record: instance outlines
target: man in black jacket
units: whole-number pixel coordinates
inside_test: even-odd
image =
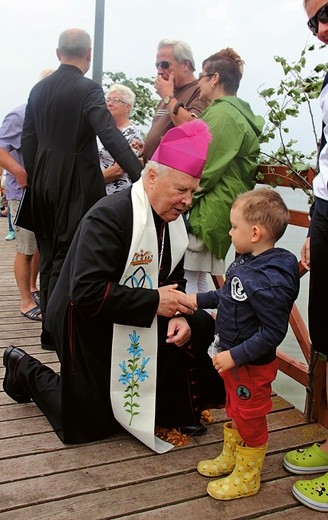
[[[114,393],[128,394],[135,383],[133,398],[138,406],[146,379],[148,384],[156,373],[155,402],[155,425],[166,428],[180,428],[180,433],[201,434],[205,428],[200,424],[201,411],[208,407],[223,406],[225,401],[224,385],[213,368],[207,349],[213,338],[214,320],[207,312],[185,305],[183,259],[188,240],[182,214],[190,206],[193,193],[197,189],[207,153],[208,135],[207,125],[198,119],[170,130],[162,140],[151,161],[147,163],[140,180],[127,189],[100,200],[85,215],[76,232],[55,288],[49,301],[46,325],[53,337],[61,364],[60,376],[21,349],[8,347],[4,355],[5,374],[4,389],[17,402],[27,402],[32,399],[46,415],[62,441],[68,443],[88,442],[106,437],[119,428],[117,409],[125,416],[129,406],[116,406]],[[140,405],[138,415],[147,421],[150,413]]]
[[[117,126],[106,106],[102,87],[83,75],[89,70],[91,58],[91,38],[85,31],[78,29],[68,29],[61,34],[56,52],[61,65],[53,74],[34,86],[28,100],[22,138],[22,148],[25,167],[28,175],[28,183],[31,188],[32,219],[41,257],[40,274],[41,308],[44,319],[46,315],[47,303],[57,280],[64,260],[78,223],[90,207],[105,194],[105,186],[99,163],[96,139],[97,134],[104,146],[134,182],[140,177],[141,165]],[[43,328],[41,339],[41,347],[53,350],[50,334]]]

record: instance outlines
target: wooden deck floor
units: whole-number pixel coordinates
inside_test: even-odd
[[[302,413],[278,395],[273,396],[273,409],[268,418],[270,431],[269,448],[263,469],[261,490],[256,496],[228,502],[216,502],[205,493],[208,479],[199,475],[195,469],[197,461],[217,455],[222,442],[222,427],[225,417],[224,410],[214,413],[215,421],[209,426],[207,435],[194,439],[189,446],[174,449],[163,455],[156,454],[128,434],[116,435],[105,441],[76,446],[66,446],[61,443],[43,415],[33,403],[17,404],[4,393],[2,386],[3,373],[2,356],[4,348],[10,344],[18,345],[53,368],[59,370],[56,354],[40,350],[39,342],[40,325],[21,316],[19,310],[19,298],[13,274],[13,264],[15,252],[15,241],[5,242],[6,220],[0,217],[0,293],[1,297],[0,316],[0,376],[1,380],[0,407],[0,520],[56,519],[73,520],[118,519],[147,520],[183,518],[187,520],[241,519],[262,518],[273,520],[285,518],[287,509],[289,519],[323,518],[321,514],[300,505],[291,494],[292,483],[298,478],[283,470],[282,461],[284,451],[326,439],[328,430],[317,424],[307,424]]]

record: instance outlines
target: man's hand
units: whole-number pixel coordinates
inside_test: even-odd
[[[144,150],[144,142],[136,138],[134,138],[130,143],[131,148],[137,151],[137,155],[138,157],[142,157]]]
[[[305,269],[310,270],[310,237],[307,237],[307,238],[305,241],[301,250],[301,263]]]
[[[170,73],[168,80],[162,79],[164,78],[160,75],[157,76],[155,82],[155,89],[158,95],[163,99],[167,96],[169,96],[173,95],[174,91],[174,74]]]
[[[224,351],[215,355],[212,359],[213,365],[216,370],[220,373],[226,370],[228,370],[236,366],[234,361],[230,353],[230,351]]]
[[[191,330],[185,318],[181,317],[176,317],[178,318],[173,318],[169,321],[168,325],[167,338],[166,343],[173,343],[177,345],[177,346],[181,346],[185,344],[190,339],[191,335]]]
[[[21,189],[24,189],[27,185],[27,174],[24,168],[20,170],[17,170],[17,172],[15,176],[18,183]]]
[[[187,295],[177,290],[178,284],[172,284],[174,285],[163,286],[158,288],[159,296],[160,297],[157,312],[158,315],[169,317],[172,317],[176,315],[176,313],[191,314],[196,310],[197,310],[197,306],[189,301]]]
[[[25,170],[11,155],[6,149],[0,147],[0,166],[7,170],[12,176],[14,176],[19,185],[22,190],[27,186],[27,174]]]

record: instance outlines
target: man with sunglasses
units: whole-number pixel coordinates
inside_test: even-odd
[[[155,88],[157,93],[161,98],[155,113],[150,130],[146,138],[143,153],[144,164],[148,161],[157,147],[161,139],[170,128],[191,120],[196,117],[204,110],[205,106],[204,102],[199,99],[200,93],[198,85],[198,79],[194,76],[195,66],[192,52],[188,44],[182,41],[164,39],[158,45],[156,60],[157,77],[155,83]]]
[[[311,218],[308,236],[301,251],[301,258],[302,264],[310,273],[310,279],[308,309],[308,317],[310,338],[315,352],[328,356],[328,347],[326,327],[327,313],[326,309],[321,300],[328,291],[328,162],[328,72],[324,80],[320,96],[320,105],[322,109],[322,134],[319,155],[319,166],[318,173],[313,182],[314,203],[310,212]],[[328,471],[328,439],[322,445],[316,444],[310,447],[291,451],[286,454],[284,460],[284,467],[292,473],[302,475]],[[312,509],[328,513],[328,472],[313,479],[296,481],[292,489],[294,496],[302,503]],[[328,45],[328,3],[323,0],[304,0],[304,6],[308,16],[308,27],[321,42]]]

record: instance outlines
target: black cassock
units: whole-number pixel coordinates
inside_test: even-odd
[[[130,248],[133,218],[130,188],[121,192],[103,198],[91,208],[80,224],[65,261],[57,284],[49,301],[46,325],[53,337],[61,363],[61,429],[54,425],[63,442],[86,442],[106,437],[120,427],[112,414],[110,399],[111,346],[114,323],[133,326],[150,327],[157,310],[159,299],[158,290],[126,287],[119,284]],[[214,338],[214,319],[201,309],[188,319],[192,329],[192,341],[183,348],[165,343],[167,332],[168,318],[158,316],[158,347],[156,413],[156,425],[166,427],[176,427],[198,424],[202,409],[209,407],[223,407],[225,400],[224,386],[207,353],[208,346]],[[178,283],[182,290],[184,286],[182,260],[169,277],[170,255],[169,233],[166,229],[163,260],[159,278],[159,285]],[[154,216],[159,239],[164,222]]]
[[[35,85],[31,91],[27,105],[22,136],[22,149],[25,168],[28,174],[28,181],[31,188],[31,199],[33,224],[41,255],[40,282],[42,312],[45,313],[47,301],[56,282],[63,262],[78,224],[87,211],[105,194],[105,184],[99,161],[96,137],[98,135],[104,146],[134,181],[140,177],[141,165],[107,109],[102,87],[95,82],[85,77],[80,69],[72,65],[62,64],[55,72]]]

